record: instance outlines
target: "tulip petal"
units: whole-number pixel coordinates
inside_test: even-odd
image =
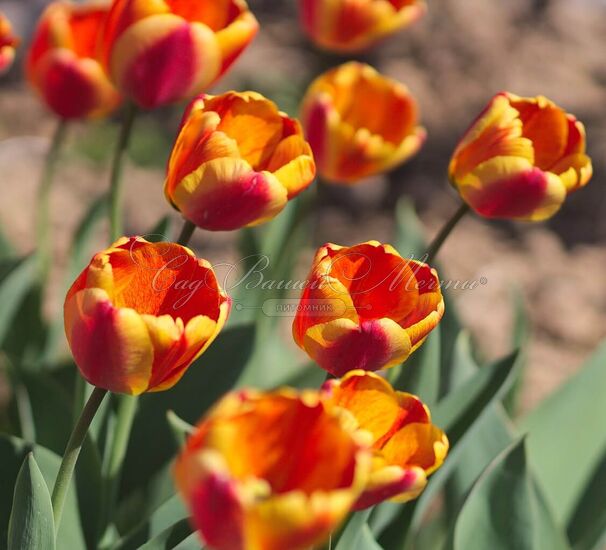
[[[368,486],[356,503],[354,509],[361,510],[374,506],[388,500],[399,503],[405,503],[418,497],[422,492],[427,484],[427,477],[425,472],[421,467],[402,468],[395,466],[388,466],[372,473]]]
[[[484,217],[539,221],[548,218],[559,210],[566,196],[566,189],[561,179],[554,174],[533,167],[526,159],[514,157],[496,157],[478,166],[473,172],[458,182],[460,192],[465,201]]]
[[[198,170],[180,182],[174,192],[172,200],[185,217],[200,227],[214,231],[231,230],[248,225],[256,225],[272,218],[283,209],[287,201],[287,192],[277,179],[269,172],[254,172],[246,161],[239,159],[223,158],[210,161],[200,166]]]
[[[114,392],[138,395],[147,389],[152,370],[153,348],[145,322],[136,311],[127,308],[115,309],[106,293],[99,289],[85,289],[72,296],[65,304],[65,328],[75,361],[86,379],[92,384]]]
[[[396,365],[404,361],[410,355],[411,343],[406,331],[391,319],[380,319],[363,322],[359,325],[348,319],[339,319],[326,323],[313,326],[306,333],[304,339],[304,347],[310,356],[323,368],[335,376],[343,376],[347,371],[359,369],[375,371]]]
[[[282,183],[287,190],[289,200],[295,197],[308,186],[315,176],[315,165],[311,148],[301,135],[291,135],[281,141],[276,147],[268,163],[267,170],[273,173],[276,178]]]

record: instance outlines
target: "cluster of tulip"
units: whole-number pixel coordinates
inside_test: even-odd
[[[444,315],[444,304],[437,272],[424,262],[404,258],[391,246],[372,241],[347,248],[328,243],[317,251],[293,326],[294,341],[330,376],[319,390],[238,391],[228,394],[206,415],[189,439],[174,468],[176,484],[206,545],[219,550],[303,550],[323,542],[351,510],[360,510],[390,499],[400,503],[417,497],[446,456],[450,445],[444,432],[432,424],[429,410],[416,396],[394,390],[380,371],[401,364],[419,348]],[[400,165],[420,150],[426,138],[415,99],[405,86],[381,75],[370,66],[353,61],[327,71],[311,84],[302,103],[301,123],[278,110],[275,104],[256,92],[230,92],[213,96],[202,93],[225,73],[255,36],[259,26],[243,0],[116,0],[111,4],[53,2],[43,13],[27,56],[27,77],[49,108],[61,119],[99,117],[113,112],[125,99],[147,110],[192,97],[170,157],[164,190],[167,200],[186,219],[186,227],[226,232],[271,221],[319,175],[327,182],[350,185]],[[65,302],[65,330],[72,355],[83,377],[96,388],[98,401],[106,391],[131,395],[170,390],[211,344],[227,322],[231,303],[210,264],[186,248],[188,233],[177,243],[151,243],[140,237],[122,237],[95,256],[68,292]],[[586,184],[592,175],[583,125],[545,97],[525,98],[504,92],[495,96],[465,134],[452,157],[449,177],[466,205],[483,217],[541,221],[558,212],[568,194]],[[417,0],[338,1],[299,0],[303,26],[318,46],[341,52],[359,51],[423,15],[426,6]],[[5,19],[0,18],[0,71],[9,65],[17,42]],[[61,490],[53,493],[56,523],[61,518]],[[73,465],[61,469],[58,486],[69,482]],[[205,282],[193,295],[188,286],[193,280]],[[315,303],[331,306],[317,312]]]

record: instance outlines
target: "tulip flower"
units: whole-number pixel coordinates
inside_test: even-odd
[[[229,311],[229,299],[220,288],[210,264],[205,260],[198,260],[189,249],[173,243],[150,243],[139,237],[120,239],[108,249],[97,254],[73,284],[66,297],[64,310],[66,336],[76,363],[85,379],[92,385],[115,392],[133,395],[169,389],[177,383],[191,364],[207,349],[224,325]]]
[[[9,20],[0,11],[0,75],[5,74],[9,70],[13,63],[15,55],[15,50],[19,43],[19,39],[13,34],[12,26]]]
[[[424,263],[403,258],[390,246],[372,241],[349,248],[328,244],[318,250],[293,323],[293,339],[311,358],[330,374],[339,377],[352,370],[376,371],[402,363],[416,350],[441,319],[444,311],[444,304],[436,271]]]
[[[426,12],[425,2],[418,0],[299,0],[300,14],[303,27],[314,43],[322,48],[341,53],[349,53],[356,52],[369,48],[379,41],[412,24]]]
[[[310,146],[305,140],[299,123],[278,110],[275,104],[255,92],[229,92],[218,96],[203,95],[194,100],[188,109],[169,161],[165,192],[167,199],[185,218],[199,227],[214,231],[223,231],[261,224],[273,218],[295,197],[310,185],[315,176],[315,166]]]
[[[176,486],[191,511],[193,523],[200,533],[206,546],[218,550],[307,550],[324,541],[344,518],[358,498],[365,484],[370,465],[368,434],[350,429],[352,421],[320,400],[319,392],[309,391],[301,395],[287,389],[271,393],[243,392],[230,394],[200,423],[176,462],[175,469]]]
[[[560,209],[568,194],[587,184],[592,175],[592,161],[586,154],[586,138],[583,124],[545,97],[525,98],[509,93],[500,93],[495,96],[483,112],[468,130],[456,149],[452,158],[449,171],[451,181],[467,204],[480,215],[489,218],[538,221],[551,217]]]
[[[429,410],[417,397],[407,393],[395,391],[388,382],[376,374],[358,370],[350,372],[340,380],[334,379],[327,381],[323,388],[324,398],[328,403],[348,410],[355,418],[360,429],[372,434],[373,461],[371,473],[364,492],[355,505],[355,509],[364,509],[389,499],[394,502],[406,502],[419,496],[427,482],[427,477],[441,466],[448,452],[449,444],[447,437],[441,430],[432,424]]]
[[[224,74],[252,40],[258,31],[258,23],[244,0],[114,0],[104,35],[103,57],[108,73],[121,91],[142,107],[150,109],[191,97],[202,92]]]
[[[104,116],[119,106],[120,96],[108,79],[101,65],[97,60],[98,46],[108,9],[105,4],[94,3],[74,4],[67,2],[54,2],[49,5],[42,15],[35,32],[32,43],[27,55],[26,70],[30,83],[43,99],[47,106],[59,117],[65,119],[75,119]]]
[[[303,100],[301,116],[306,135],[312,147],[320,175],[331,183],[353,184],[364,178],[388,171],[403,163],[417,153],[426,138],[426,132],[419,124],[418,108],[415,100],[405,86],[381,75],[370,66],[356,62],[350,62],[324,73],[312,83]]]

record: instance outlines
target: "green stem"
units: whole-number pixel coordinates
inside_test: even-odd
[[[90,425],[108,391],[100,388],[95,388],[87,402],[73,431],[67,444],[52,492],[52,503],[54,516],[55,532],[58,532],[62,514],[63,508],[77,460]]]
[[[178,239],[177,243],[183,246],[187,246],[189,243],[196,229],[196,225],[186,219],[182,229],[182,230]]]
[[[445,241],[460,221],[470,210],[467,204],[463,203],[461,206],[448,222],[446,223],[427,249],[425,262],[429,263],[436,257]]]
[[[126,395],[120,395],[115,427],[113,433],[110,452],[109,459],[104,469],[103,476],[105,482],[104,493],[102,499],[101,521],[102,525],[101,536],[112,520],[112,511],[117,498],[122,466],[126,455],[129,439],[137,408],[138,401],[138,397]]]
[[[51,144],[46,156],[43,172],[38,191],[36,209],[36,230],[39,266],[40,283],[42,287],[47,280],[50,267],[51,249],[50,196],[51,190],[59,160],[61,150],[66,138],[68,125],[66,120],[60,119],[51,140]]]
[[[110,235],[112,243],[123,235],[123,195],[122,176],[124,168],[126,154],[129,144],[138,110],[135,104],[131,103],[127,105],[123,121],[122,126],[113,161],[110,184]]]

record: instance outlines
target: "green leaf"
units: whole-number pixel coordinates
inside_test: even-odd
[[[555,525],[541,495],[538,490],[529,471],[524,439],[515,442],[494,459],[477,480],[462,507],[456,522],[453,535],[454,550],[484,550],[488,548],[492,550],[508,550],[512,548],[519,550],[563,550],[569,547]]]
[[[3,230],[0,226],[0,261],[4,261],[6,259],[15,257],[16,251]]]
[[[440,385],[440,346],[441,342],[440,325],[438,325],[430,334],[425,342],[401,367],[401,372],[392,383],[396,389],[404,391],[418,395],[427,406],[431,409],[438,400]]]
[[[148,232],[144,233],[144,238],[150,242],[156,242],[171,241],[171,231],[172,221],[171,217],[168,215],[160,219],[156,225]]]
[[[196,424],[210,406],[236,385],[249,358],[255,338],[255,328],[251,325],[241,325],[223,330],[211,347],[190,367],[181,381],[172,389],[159,393],[142,395],[140,399],[124,466],[123,477],[124,492],[126,493],[143,486],[172,459],[177,450],[172,431],[166,419],[167,412],[171,410],[187,423]]]
[[[16,481],[12,508],[8,530],[8,550],[51,550],[55,548],[55,534],[52,505],[48,487],[32,453],[28,453]]]
[[[37,463],[48,487],[53,486],[60,464],[60,457],[48,450],[40,446],[34,446],[17,438],[0,435],[0,488],[0,541],[7,541],[8,520],[12,505],[12,498],[18,473],[28,453],[33,452]],[[76,549],[87,548],[82,532],[75,487],[71,487],[66,500],[62,521],[57,536],[57,549]]]
[[[514,353],[505,358],[495,362],[488,366],[478,369],[474,375],[445,397],[434,409],[433,422],[447,432],[452,445],[457,442],[490,402],[504,394],[512,382],[515,375],[515,367],[518,354]]]
[[[187,422],[182,419],[171,410],[167,412],[167,421],[173,432],[177,445],[182,446],[190,435],[194,432],[195,428],[193,425]]]
[[[3,304],[0,308],[0,348],[4,345],[5,338],[13,326],[13,321],[28,293],[36,281],[37,273],[37,260],[35,254],[26,258],[3,264],[0,267],[0,274],[5,274],[0,279],[0,304]],[[28,327],[22,327],[26,332]]]
[[[575,513],[575,508],[603,458],[606,447],[606,432],[603,427],[606,416],[606,367],[606,345],[602,345],[581,371],[543,402],[520,422],[520,427],[529,433],[528,450],[530,461],[558,523],[569,524]]]
[[[395,247],[403,257],[419,259],[425,254],[426,246],[426,241],[423,227],[416,213],[414,205],[412,201],[409,197],[403,197],[398,202],[396,206],[396,224]]]
[[[353,514],[343,531],[335,550],[362,550],[364,546],[359,546],[360,542],[363,538],[363,533],[364,527],[367,527],[367,522],[371,514],[372,509],[367,509]]]
[[[186,540],[192,533],[192,529],[189,522],[189,519],[182,519],[159,534],[140,547],[140,550],[166,550],[173,549],[180,543]]]

